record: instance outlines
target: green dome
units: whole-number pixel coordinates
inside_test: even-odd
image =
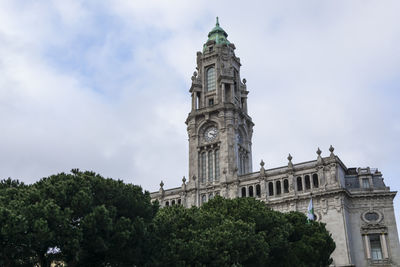
[[[216,44],[230,44],[230,43],[227,39],[228,35],[219,25],[218,16],[216,19],[216,25],[209,33],[207,42],[213,40],[211,41],[215,41]],[[206,45],[204,45],[204,47],[205,49]]]

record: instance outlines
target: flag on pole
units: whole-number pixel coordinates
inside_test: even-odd
[[[308,220],[311,221],[315,220],[314,213],[312,198],[311,198],[308,206],[307,215]]]

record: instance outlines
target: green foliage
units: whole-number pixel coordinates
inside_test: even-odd
[[[11,179],[1,181],[0,186],[0,266],[31,266],[37,262],[42,266],[49,266],[53,260],[62,260],[70,266],[124,266],[143,265],[149,256],[148,252],[150,247],[148,227],[157,211],[158,205],[151,204],[148,192],[143,193],[141,187],[110,179],[106,179],[92,172],[81,172],[73,169],[72,174],[62,173],[45,178],[32,185],[28,186]]]
[[[110,179],[106,179],[92,172],[82,172],[73,169],[72,174],[62,173],[45,178],[32,185],[25,185],[16,180],[7,179],[0,181],[0,266],[49,266],[54,261],[61,261],[70,266],[302,266],[327,266],[331,263],[330,255],[336,246],[322,223],[308,222],[304,214],[292,212],[285,214],[273,211],[262,202],[251,198],[239,198],[230,200],[217,197],[198,208],[194,207],[186,209],[179,205],[168,207],[158,210],[158,203],[151,204],[149,194],[137,186]]]
[[[251,198],[224,199],[219,196],[199,208],[194,207],[187,209],[180,206],[172,206],[161,209],[154,220],[154,233],[155,245],[151,265],[160,266],[308,266],[328,266],[331,262],[330,255],[335,247],[333,240],[323,224],[315,222],[308,222],[303,214],[295,212],[284,214],[270,210],[264,203]]]

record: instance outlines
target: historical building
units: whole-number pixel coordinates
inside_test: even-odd
[[[245,79],[240,79],[240,60],[235,54],[235,45],[227,40],[227,33],[219,26],[218,19],[216,25],[208,35],[208,39],[201,52],[197,52],[197,70],[192,77],[192,84],[190,90],[192,105],[186,121],[189,140],[189,179],[182,178],[182,187],[165,189],[162,181],[159,191],[151,194],[153,200],[157,199],[162,206],[175,205],[182,205],[186,207],[198,206],[217,195],[228,198],[245,197],[254,197],[263,201],[272,208],[281,212],[296,211],[306,212],[311,196],[313,200],[316,219],[325,223],[336,243],[336,248],[332,255],[335,266],[400,266],[400,249],[394,213],[393,202],[396,193],[384,184],[382,173],[374,168],[348,168],[334,153],[334,149],[331,145],[329,156],[323,157],[319,148],[316,152],[316,158],[310,161],[296,164],[292,163],[292,158],[289,153],[287,166],[265,169],[263,160],[255,173],[252,164],[252,137],[254,124],[247,111],[247,102],[248,92]]]

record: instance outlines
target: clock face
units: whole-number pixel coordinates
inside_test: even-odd
[[[218,135],[218,131],[216,127],[211,127],[207,128],[204,134],[204,139],[208,142],[210,142],[216,139]]]

